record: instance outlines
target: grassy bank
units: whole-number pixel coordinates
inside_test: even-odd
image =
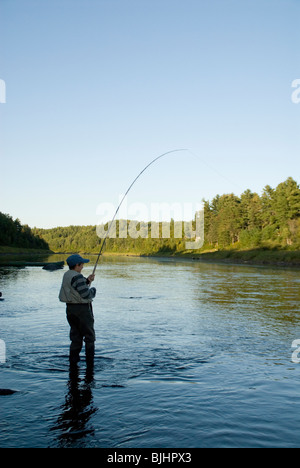
[[[243,264],[284,266],[300,267],[300,251],[273,249],[252,249],[247,250],[227,249],[229,250],[209,251],[200,252],[190,251],[185,251],[173,253],[167,251],[148,254],[126,251],[128,252],[116,252],[104,251],[103,256],[108,257],[129,256],[127,257],[170,258],[183,258],[198,261]],[[85,255],[95,255],[95,253],[87,252],[80,254]]]
[[[232,248],[230,249],[207,251],[200,252],[191,250],[178,252],[160,251],[155,253],[133,252],[128,251],[124,252],[115,252],[105,251],[103,255],[107,257],[114,256],[112,257],[123,256],[146,257],[183,258],[189,259],[197,261],[243,264],[285,266],[300,267],[300,250],[270,249],[265,248],[259,249],[253,249],[241,250]],[[17,248],[19,247],[0,246],[0,255],[28,256],[66,255],[72,254],[70,252],[55,252],[48,250]],[[96,255],[96,252],[80,252],[81,255]]]
[[[285,250],[277,249],[250,249],[244,250],[229,249],[223,250],[199,253],[196,254],[192,251],[180,253],[178,257],[185,257],[195,259],[193,260],[230,263],[266,265],[289,266],[300,266],[300,251]]]

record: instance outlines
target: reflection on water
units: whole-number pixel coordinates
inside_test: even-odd
[[[0,447],[180,447],[299,446],[300,432],[294,429],[300,425],[300,398],[298,390],[300,366],[291,361],[293,340],[300,339],[300,271],[243,266],[202,264],[194,262],[133,258],[102,258],[95,283],[98,293],[94,304],[95,326],[97,338],[94,370],[86,369],[84,355],[77,370],[68,368],[69,328],[65,314],[65,306],[58,301],[58,293],[64,271],[48,272],[38,268],[0,268],[0,288],[6,300],[0,303],[0,338],[6,341],[7,361],[0,365],[1,388],[17,390],[15,394],[1,397]],[[82,271],[87,275],[91,273],[92,262]],[[53,257],[50,261],[59,261],[61,257]]]
[[[91,438],[94,434],[94,429],[90,418],[98,411],[93,402],[93,395],[92,393],[94,381],[94,367],[90,366],[86,369],[84,378],[80,378],[79,367],[77,366],[70,366],[65,402],[59,410],[59,415],[55,424],[50,430],[55,433],[54,445],[60,448],[65,448],[72,447],[75,441],[80,445],[80,441],[89,435]]]

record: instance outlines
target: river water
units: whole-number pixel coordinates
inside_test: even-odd
[[[64,270],[49,273],[38,267],[0,267],[0,290],[5,298],[0,304],[0,338],[6,345],[5,362],[0,363],[0,388],[16,390],[12,395],[0,396],[0,447],[113,447],[117,448],[270,447],[300,447],[300,365],[292,360],[292,342],[300,338],[300,270],[201,263],[196,262],[138,258],[107,258],[102,260],[94,285],[98,289],[94,304],[95,326],[97,337],[94,372],[87,372],[83,355],[77,372],[70,372],[68,360],[69,330],[65,315],[65,307],[57,298]],[[83,271],[87,277],[93,269],[90,263]]]

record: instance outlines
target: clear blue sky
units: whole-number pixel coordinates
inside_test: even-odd
[[[152,166],[132,190],[128,202],[197,203],[203,198],[211,199],[217,194],[234,192],[239,195],[248,188],[259,193],[267,183],[274,187],[291,175],[300,183],[300,105],[291,101],[293,79],[300,79],[300,0],[0,0],[0,78],[6,82],[6,104],[0,104],[1,196],[0,210],[32,226],[43,227],[76,224],[94,224],[98,223],[97,206],[101,203],[117,203],[139,171],[150,161],[161,153],[177,148],[189,148],[197,157],[187,153],[176,153]]]

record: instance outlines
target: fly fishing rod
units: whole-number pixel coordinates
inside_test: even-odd
[[[101,245],[100,251],[97,258],[92,274],[95,275],[95,272],[101,255],[104,248],[112,226],[115,219],[119,211],[121,206],[129,192],[135,183],[140,177],[150,166],[163,157],[172,153],[183,151],[189,151],[186,149],[176,149],[162,154],[151,161],[138,175],[131,184],[127,190],[120,203],[109,226],[105,236]]]

